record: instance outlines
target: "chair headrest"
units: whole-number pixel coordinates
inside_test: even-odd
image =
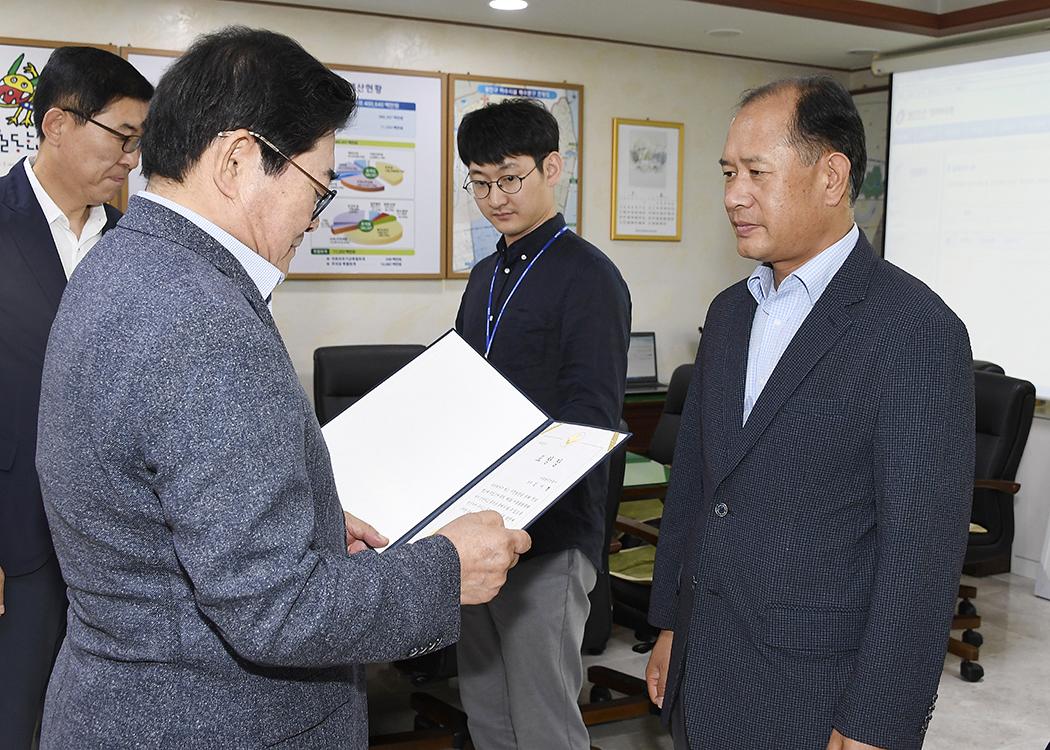
[[[974,370],[975,396],[976,433],[975,476],[979,478],[1013,480],[1027,440],[1033,417],[1035,401],[1035,388],[1031,382],[984,370]]]

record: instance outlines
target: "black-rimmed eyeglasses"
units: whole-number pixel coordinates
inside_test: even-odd
[[[522,175],[507,174],[493,181],[477,180],[468,178],[462,188],[476,198],[482,200],[488,197],[492,185],[496,185],[501,191],[507,194],[517,194],[522,188],[523,180],[539,168],[547,156],[543,156],[530,171]]]
[[[122,140],[122,151],[126,153],[132,153],[139,149],[141,144],[142,136],[138,134],[126,134],[112,128],[92,118],[85,114],[75,110],[64,108],[60,108],[65,112],[69,113],[94,124]]]
[[[248,133],[284,159],[312,181],[320,191],[316,198],[315,207],[311,217],[311,223],[315,221],[336,196],[337,192],[319,181],[290,157],[286,155],[266,138],[259,134],[249,130]],[[234,131],[222,131],[218,135],[223,138],[232,135]]]

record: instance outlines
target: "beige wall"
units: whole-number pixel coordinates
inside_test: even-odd
[[[565,82],[583,84],[583,204],[580,234],[604,250],[620,268],[632,292],[635,330],[656,330],[662,376],[695,356],[698,328],[715,293],[749,273],[752,265],[738,258],[722,205],[722,180],[717,162],[736,98],[742,90],[778,77],[809,72],[800,67],[593,42],[349,14],[205,0],[136,3],[71,0],[38,0],[28,13],[25,3],[0,2],[8,23],[4,33],[14,37],[91,42],[160,49],[184,49],[196,34],[232,23],[271,28],[293,36],[323,62]],[[312,352],[318,346],[348,343],[428,343],[453,325],[465,280],[380,281],[376,280],[287,281],[274,293],[274,313],[303,384],[311,390]],[[685,151],[682,242],[610,241],[611,120],[616,117],[684,122]]]

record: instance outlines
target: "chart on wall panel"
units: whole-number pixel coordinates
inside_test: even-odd
[[[335,72],[354,84],[359,104],[350,126],[336,133],[332,187],[338,195],[320,217],[319,227],[307,236],[291,263],[291,276],[370,275],[438,275],[442,272],[441,149],[442,78],[438,77],[407,75],[335,68]]]

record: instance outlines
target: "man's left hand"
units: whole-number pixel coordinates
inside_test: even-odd
[[[373,527],[345,511],[344,512],[347,540],[347,552],[351,554],[370,548],[384,547],[389,543],[389,539],[377,532]]]
[[[845,737],[836,730],[832,729],[831,737],[827,746],[827,750],[881,750],[874,746],[862,743]]]

